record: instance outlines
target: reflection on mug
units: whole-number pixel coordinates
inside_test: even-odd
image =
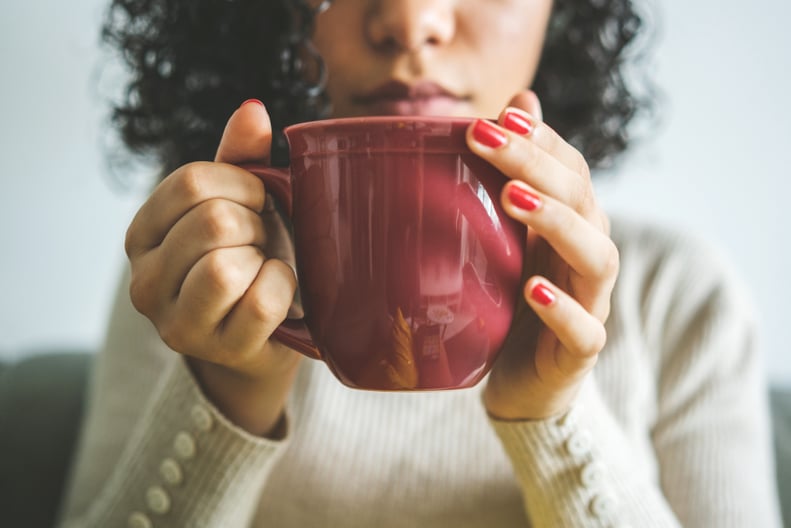
[[[359,382],[362,386],[377,387],[387,387],[396,390],[413,389],[418,386],[418,373],[413,346],[413,334],[400,308],[398,308],[392,324],[390,347],[381,348],[369,361],[362,372]]]

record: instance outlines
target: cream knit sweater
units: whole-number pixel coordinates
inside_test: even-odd
[[[779,527],[762,362],[756,352],[751,307],[718,260],[696,240],[614,220],[613,237],[621,251],[622,268],[608,325],[608,342],[595,371],[571,412],[555,420],[509,423],[488,419],[480,402],[480,387],[459,391],[397,394],[356,391],[340,385],[321,362],[304,360],[288,406],[289,433],[283,442],[253,437],[231,424],[204,398],[179,355],[165,348],[151,324],[130,307],[125,280],[120,290],[104,350],[96,359],[90,405],[62,521],[67,527],[418,527],[713,527]]]

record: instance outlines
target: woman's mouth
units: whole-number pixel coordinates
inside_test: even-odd
[[[455,94],[435,82],[422,82],[410,85],[400,81],[389,81],[370,91],[353,99],[355,103],[364,107],[367,113],[374,115],[424,115],[428,116],[451,115],[459,115],[461,106],[470,98]]]

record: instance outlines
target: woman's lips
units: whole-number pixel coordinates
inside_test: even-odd
[[[457,113],[459,108],[468,98],[456,95],[438,84],[431,82],[423,82],[411,85],[398,81],[390,81],[365,94],[355,98],[355,103],[364,107],[370,114],[397,115],[451,115]]]
[[[440,96],[427,97],[383,100],[368,103],[366,106],[370,114],[395,115],[423,115],[430,116],[455,114],[455,110],[459,105],[459,100],[452,98]]]

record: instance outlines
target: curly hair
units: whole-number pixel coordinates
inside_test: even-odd
[[[287,149],[280,130],[290,124],[327,116],[329,105],[324,89],[324,65],[310,43],[315,16],[329,1],[303,0],[112,0],[102,28],[102,40],[119,50],[132,75],[123,98],[113,109],[112,120],[130,152],[155,156],[165,174],[188,161],[211,159],[227,120],[240,101],[253,96],[266,101],[275,132],[273,162],[284,163]],[[642,24],[630,0],[556,0],[541,61],[533,86],[542,101],[545,120],[583,153],[592,168],[607,166],[628,146],[628,125],[640,107],[649,105],[630,91],[622,70],[627,61],[625,52]],[[305,72],[319,72],[309,79]]]

